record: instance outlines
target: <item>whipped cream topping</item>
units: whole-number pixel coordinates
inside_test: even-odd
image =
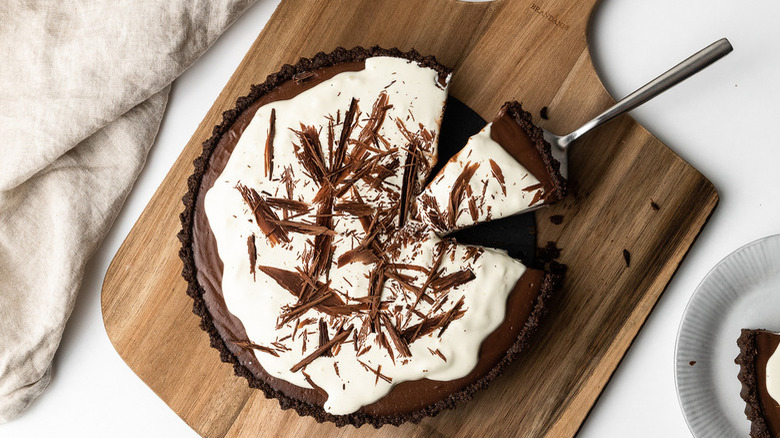
[[[766,386],[768,394],[780,405],[780,347],[779,345],[768,359],[766,373]]]
[[[478,133],[471,137],[463,149],[451,159],[420,196],[421,213],[423,220],[432,225],[437,231],[445,232],[520,213],[542,205],[544,189],[540,181],[515,159],[499,144],[491,138],[492,122]],[[453,193],[459,193],[468,200],[466,204],[468,208],[452,211],[450,207]]]
[[[463,245],[442,238],[429,226],[413,218],[415,199],[436,160],[438,134],[446,92],[434,70],[394,57],[367,58],[363,71],[341,73],[287,100],[272,102],[259,108],[240,138],[224,170],[205,197],[205,209],[224,267],[222,290],[226,306],[244,325],[248,339],[225,340],[253,350],[257,361],[271,375],[304,388],[320,387],[328,396],[323,409],[332,414],[349,414],[385,396],[397,383],[418,379],[453,380],[467,375],[477,364],[481,342],[504,321],[507,297],[526,268],[502,251]],[[508,188],[527,183],[504,158],[499,158]]]

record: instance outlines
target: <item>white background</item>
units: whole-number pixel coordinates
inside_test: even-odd
[[[744,244],[766,235],[780,233],[780,171],[780,141],[774,131],[780,124],[780,3],[775,0],[736,1],[732,0],[603,0],[595,13],[589,38],[591,50],[602,81],[613,96],[618,99],[719,37],[728,37],[736,50],[701,73],[631,113],[644,126],[712,181],[720,193],[720,203],[580,431],[581,437],[685,437],[690,435],[678,404],[673,375],[674,342],[684,307],[701,279],[720,259]],[[223,35],[209,51],[174,83],[167,112],[147,163],[116,222],[86,270],[84,283],[55,360],[53,381],[47,391],[19,419],[0,427],[0,436],[21,437],[56,436],[113,436],[188,437],[197,435],[132,373],[114,350],[103,327],[99,292],[108,264],[161,181],[270,16],[279,0],[260,0]]]

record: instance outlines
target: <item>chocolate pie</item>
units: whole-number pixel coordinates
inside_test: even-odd
[[[497,117],[427,184],[437,159],[438,138],[451,72],[429,55],[376,48],[339,49],[282,67],[225,113],[196,162],[184,203],[181,255],[195,310],[216,349],[250,385],[279,400],[281,407],[339,425],[394,424],[420,420],[473,397],[526,347],[545,310],[545,304],[560,283],[562,274],[527,267],[500,250],[458,243],[446,235],[456,229],[521,212],[558,200],[565,195],[565,183],[541,133],[518,103],[504,104]]]
[[[739,379],[742,384],[741,396],[746,402],[745,414],[751,422],[750,436],[754,438],[776,438],[780,436],[780,334],[764,330],[743,329],[737,342],[741,352],[734,362],[740,365]]]

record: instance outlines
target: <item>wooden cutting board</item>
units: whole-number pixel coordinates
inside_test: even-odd
[[[491,3],[465,3],[449,0],[283,0],[183,151],[114,258],[106,275],[101,302],[107,333],[123,360],[179,415],[203,436],[294,436],[413,435],[571,436],[575,434],[717,203],[718,194],[710,182],[630,118],[616,120],[583,139],[572,151],[570,165],[573,194],[556,206],[537,213],[539,244],[554,240],[562,250],[560,261],[569,265],[567,279],[531,349],[473,401],[416,425],[371,429],[337,428],[278,408],[278,403],[251,389],[218,359],[190,306],[178,256],[179,212],[192,162],[224,110],[280,66],[340,46],[377,45],[428,52],[455,69],[451,93],[489,120],[505,100],[518,99],[534,116],[547,105],[549,118],[540,124],[557,133],[568,132],[613,103],[594,71],[586,42],[588,19],[598,0],[497,0]],[[555,225],[548,219],[552,215],[564,215],[563,224]],[[630,252],[630,266],[625,266],[624,249]]]

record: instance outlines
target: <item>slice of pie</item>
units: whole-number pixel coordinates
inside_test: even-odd
[[[454,185],[445,177],[434,181],[429,197],[450,215],[440,228],[421,207],[426,182],[437,159],[438,136],[451,72],[432,57],[396,50],[354,48],[315,56],[284,67],[227,111],[196,162],[182,214],[181,255],[194,306],[222,359],[233,364],[237,373],[286,408],[340,425],[381,425],[417,421],[468,399],[497,375],[527,345],[546,308],[545,304],[562,279],[560,273],[529,268],[500,250],[460,244],[444,236],[452,227],[476,223],[559,199],[566,187],[538,131],[518,104],[506,104],[494,128],[495,141],[471,145],[443,168],[441,176],[456,175]],[[530,145],[525,152],[512,149],[517,142]],[[509,196],[523,196],[522,203],[509,204]]]
[[[459,153],[452,157],[419,197],[419,203],[422,219],[428,223],[439,233],[446,233],[476,224],[525,212],[561,200],[566,192],[565,182],[559,171],[559,163],[552,158],[549,144],[543,139],[543,130],[533,124],[530,114],[517,102],[507,102],[501,108],[495,119],[470,139]]]
[[[742,384],[741,396],[746,402],[745,414],[752,423],[750,434],[752,438],[780,438],[780,334],[764,330],[743,329],[737,342],[741,352],[734,362],[740,365],[739,379]]]

